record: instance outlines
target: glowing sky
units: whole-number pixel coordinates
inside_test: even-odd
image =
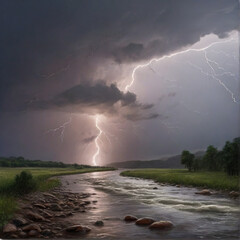
[[[1,41],[0,126],[0,156],[23,156],[27,158],[91,164],[95,162],[100,165],[115,161],[138,159],[150,159],[178,153],[185,149],[195,150],[202,149],[211,144],[221,147],[226,140],[239,136],[239,40],[237,31],[239,22],[239,2],[234,0],[205,0],[201,1],[187,0],[178,1],[174,0],[163,1],[145,0],[115,1],[111,0],[91,1],[64,0],[36,1],[12,1],[2,0],[0,4],[2,37]]]

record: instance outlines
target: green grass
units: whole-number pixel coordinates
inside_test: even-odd
[[[106,167],[100,168],[85,168],[81,169],[69,168],[0,168],[0,231],[3,226],[12,216],[17,208],[17,199],[18,195],[15,191],[14,184],[15,176],[23,171],[29,171],[33,175],[33,179],[36,184],[35,190],[40,191],[47,191],[51,189],[60,185],[60,181],[56,178],[51,178],[55,176],[86,173],[101,171],[105,171],[116,170],[113,168],[104,168]]]
[[[16,175],[23,171],[28,171],[32,174],[34,179],[36,182],[37,186],[37,190],[45,191],[51,189],[51,188],[59,185],[59,180],[57,179],[49,179],[50,177],[63,175],[76,174],[93,172],[100,171],[104,171],[115,170],[112,168],[104,168],[106,167],[101,168],[97,167],[99,168],[85,168],[81,169],[69,168],[0,168],[0,195],[6,194],[9,195],[14,195],[13,189],[14,179]]]
[[[123,176],[136,177],[138,178],[151,179],[157,182],[163,183],[178,184],[189,186],[209,188],[219,190],[239,190],[239,177],[235,176],[229,176],[225,173],[221,172],[190,172],[184,169],[141,169],[135,170],[125,171],[120,174]]]

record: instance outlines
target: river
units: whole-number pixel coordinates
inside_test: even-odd
[[[107,172],[98,172],[83,174],[64,176],[60,177],[64,188],[68,191],[93,193],[90,201],[98,201],[92,204],[93,208],[85,214],[77,214],[71,217],[71,222],[90,226],[93,230],[83,238],[91,239],[155,239],[239,239],[239,219],[240,215],[239,200],[231,199],[227,195],[215,194],[208,196],[198,195],[194,193],[199,190],[195,188],[168,186],[170,185],[163,186],[150,180],[145,180],[119,176],[120,171],[111,171]],[[151,217],[157,220],[169,220],[174,224],[174,228],[170,230],[160,231],[156,231],[150,230],[146,227],[140,227],[132,223],[127,223],[123,221],[124,216],[130,214],[139,217]],[[103,220],[105,226],[101,227],[94,226],[93,223],[98,220]]]

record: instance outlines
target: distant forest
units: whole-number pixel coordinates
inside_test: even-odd
[[[39,167],[58,168],[65,168],[70,167],[79,168],[91,168],[91,166],[87,165],[71,164],[67,164],[60,162],[48,161],[36,160],[32,160],[24,159],[26,158],[19,156],[21,157],[0,157],[0,167]]]
[[[214,171],[223,171],[227,173],[229,175],[240,175],[240,137],[237,138],[236,138],[231,142],[227,141],[222,149],[220,150],[211,145],[209,146],[208,147],[205,153],[202,157],[196,156],[192,153],[186,150],[183,151],[181,157],[181,163],[185,165],[186,168],[190,171],[197,171],[201,170]]]

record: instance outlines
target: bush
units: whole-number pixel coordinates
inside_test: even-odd
[[[12,197],[1,196],[0,199],[0,230],[5,225],[12,216],[16,209],[16,202],[14,198]]]
[[[21,175],[16,175],[14,185],[15,193],[20,194],[25,194],[30,192],[36,189],[36,182],[33,178],[32,174],[30,172],[26,171],[23,171],[19,174]]]

